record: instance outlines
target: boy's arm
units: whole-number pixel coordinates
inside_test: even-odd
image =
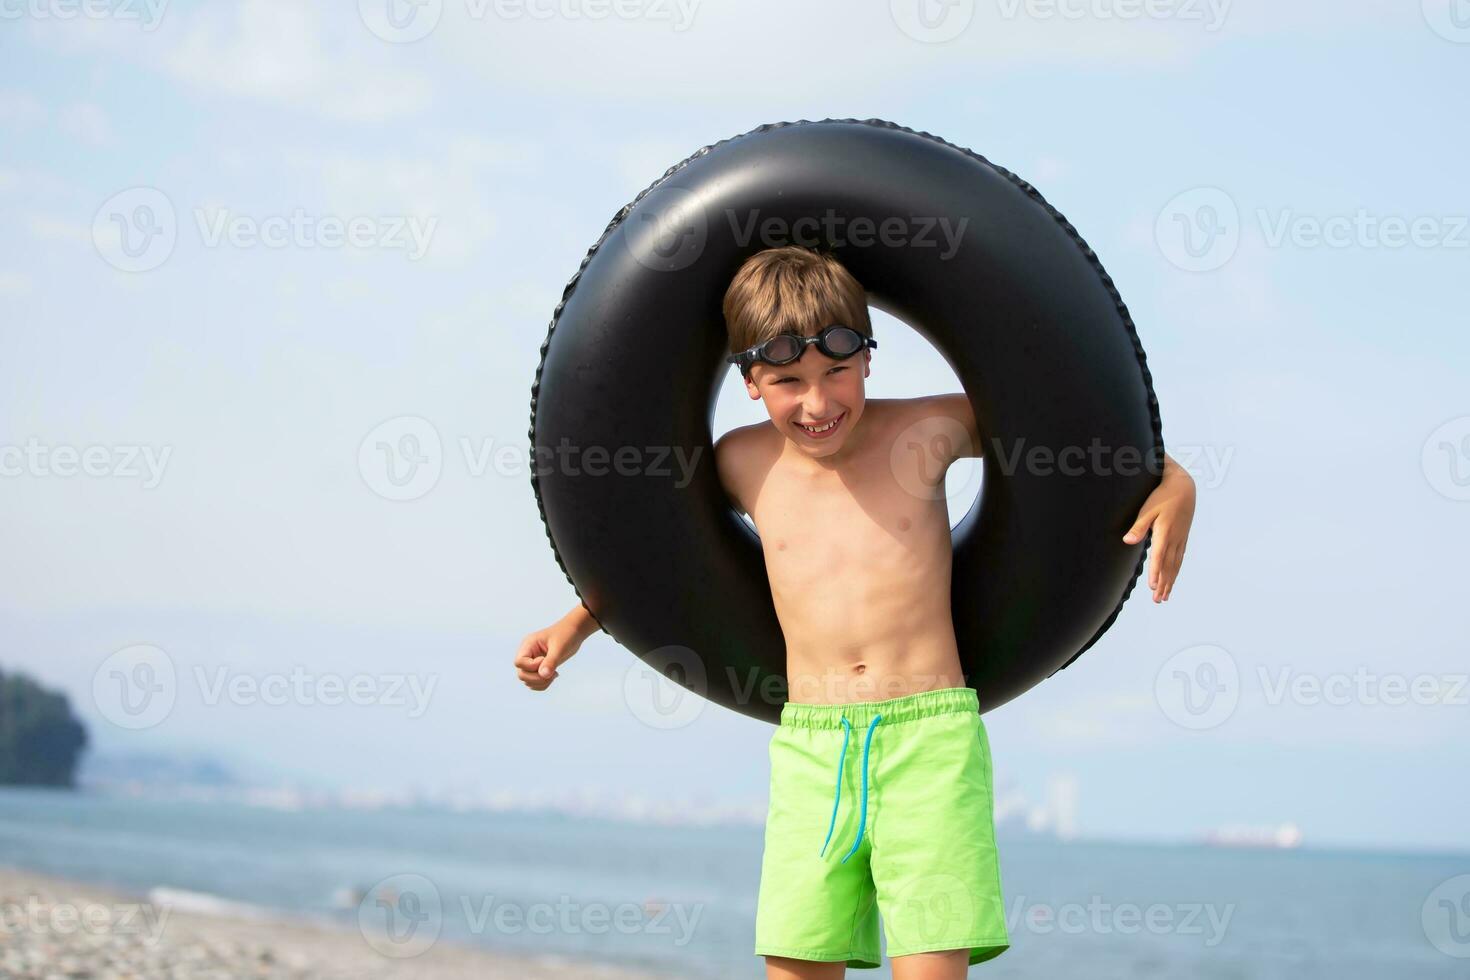
[[[1181,567],[1195,508],[1196,494],[1194,481],[1185,469],[1165,453],[1162,480],[1144,503],[1134,524],[1124,537],[1124,543],[1135,544],[1153,527],[1153,555],[1150,566],[1149,585],[1156,603],[1168,600]],[[918,421],[913,425],[924,425],[926,420],[933,422],[928,443],[932,454],[945,466],[959,458],[980,457],[983,453],[982,437],[968,397],[961,392],[913,400]]]
[[[725,433],[714,443],[714,448],[718,477],[730,503],[738,513],[748,515],[748,509],[740,498],[741,472],[748,467],[753,438],[750,432],[751,427],[741,427]]]
[[[537,691],[545,690],[559,675],[558,667],[577,652],[583,642],[600,628],[588,609],[581,602],[555,623],[527,635],[521,642],[514,659],[518,678],[528,687]]]
[[[1194,513],[1196,496],[1194,481],[1185,469],[1165,453],[1164,470],[1160,483],[1145,501],[1134,524],[1124,536],[1124,543],[1133,544],[1141,541],[1152,525],[1153,531],[1153,555],[1150,565],[1149,584],[1155,603],[1167,601],[1181,566]]]

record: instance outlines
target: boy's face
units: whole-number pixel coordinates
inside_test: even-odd
[[[798,361],[778,367],[757,361],[745,381],[750,398],[762,400],[773,423],[802,453],[814,458],[830,457],[840,452],[861,416],[865,402],[865,378],[870,375],[870,350],[842,360],[833,360],[813,345],[808,347]]]

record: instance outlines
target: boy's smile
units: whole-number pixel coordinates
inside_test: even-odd
[[[808,348],[796,362],[780,366],[756,363],[745,380],[749,397],[762,400],[772,421],[801,452],[813,458],[827,458],[837,455],[848,441],[862,415],[865,399],[864,379],[871,374],[869,351],[841,360],[828,357],[815,348]]]
[[[806,422],[798,421],[796,424],[798,429],[812,439],[825,439],[831,437],[846,415],[845,411],[829,419]]]

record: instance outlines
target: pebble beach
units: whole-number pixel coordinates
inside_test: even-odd
[[[541,980],[571,976],[609,980],[655,980],[659,975],[558,957],[526,957],[440,943],[412,958],[392,958],[379,953],[358,932],[256,914],[205,913],[171,903],[167,891],[140,896],[10,868],[0,868],[0,977],[27,980],[163,980],[323,980],[327,978],[447,980],[501,978]]]

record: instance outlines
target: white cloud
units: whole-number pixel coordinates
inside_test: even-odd
[[[1037,158],[1033,168],[1034,177],[1026,177],[1030,181],[1041,186],[1064,177],[1070,172],[1070,168],[1066,161],[1056,156],[1048,154],[1043,154]]]
[[[58,123],[63,132],[85,144],[94,147],[108,146],[112,138],[112,129],[106,113],[97,104],[86,102],[78,102],[69,105],[63,109],[58,119]]]
[[[901,30],[887,2],[853,5],[832,0],[796,4],[777,0],[750,0],[738,4],[692,3],[693,17],[687,28],[679,31],[677,16],[591,19],[585,16],[497,17],[497,4],[445,4],[442,21],[424,43],[440,47],[469,73],[542,92],[610,99],[622,93],[630,104],[658,101],[748,106],[758,100],[769,105],[761,117],[808,111],[813,96],[840,92],[848,104],[892,97],[895,77],[905,79],[905,89],[972,84],[977,75],[994,76],[1029,68],[1150,70],[1182,67],[1224,45],[1256,37],[1320,29],[1323,22],[1345,31],[1397,19],[1409,25],[1418,11],[1395,11],[1371,0],[1338,3],[1329,8],[1314,0],[1306,12],[1223,1],[1163,4],[1180,15],[1144,18],[1090,14],[1125,7],[1116,0],[1076,0],[1068,4],[976,4],[974,18],[956,37],[944,43],[924,43]],[[530,1],[507,9],[548,11],[573,8]],[[666,12],[680,5],[648,3],[631,8]],[[1063,9],[1089,11],[1087,16],[1062,16]],[[1206,29],[1222,13],[1217,30]]]
[[[241,97],[280,102],[332,117],[355,121],[379,121],[422,109],[431,99],[431,86],[426,79],[397,68],[368,62],[356,52],[366,49],[381,57],[388,53],[375,44],[350,45],[352,24],[341,25],[336,33],[325,30],[315,9],[304,5],[268,3],[263,0],[243,0],[230,11],[211,9],[195,15],[163,62],[167,71],[184,82]]]
[[[38,240],[50,242],[59,241],[87,245],[91,245],[91,232],[87,227],[48,215],[38,214],[30,217],[29,226],[32,236]]]
[[[46,113],[40,102],[27,93],[13,90],[0,90],[0,123],[15,126],[31,125],[44,120]]]
[[[90,102],[72,102],[56,113],[27,92],[0,89],[0,123],[17,129],[44,124],[52,120],[63,133],[90,146],[104,146],[110,141],[112,132],[106,113],[97,105]],[[0,189],[4,189],[4,184],[0,182]]]
[[[459,261],[479,250],[497,232],[499,220],[491,195],[500,192],[507,179],[536,173],[545,155],[540,144],[489,140],[470,136],[457,136],[438,143],[443,148],[435,154],[371,156],[296,152],[287,156],[306,177],[319,179],[331,212],[344,217],[359,215],[402,215],[437,220],[425,261]]]
[[[28,294],[33,289],[33,281],[23,273],[11,270],[0,272],[0,296],[18,296]]]
[[[61,193],[70,190],[70,184],[51,174],[40,171],[24,171],[0,169],[0,193],[22,192],[29,196],[45,193]]]

